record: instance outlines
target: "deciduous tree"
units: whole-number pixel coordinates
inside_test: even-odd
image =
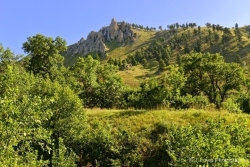
[[[225,63],[223,57],[218,54],[208,54],[210,53],[204,54],[199,53],[195,54],[188,55],[184,57],[182,63],[185,74],[187,77],[186,91],[193,95],[198,95],[202,92],[207,96],[211,103],[213,103],[219,108],[221,104],[226,98],[228,94],[231,90],[239,90],[244,81],[244,76],[243,71],[239,64],[233,63]]]
[[[66,51],[67,48],[65,40],[59,37],[57,37],[54,39],[50,37],[46,37],[40,34],[30,37],[28,37],[26,42],[23,45],[24,52],[28,53],[30,58],[29,61],[28,70],[33,72],[35,75],[39,74],[46,78],[47,75],[51,76],[54,67],[55,70],[56,69],[63,65],[63,60],[64,60],[63,56],[60,55],[61,52]]]

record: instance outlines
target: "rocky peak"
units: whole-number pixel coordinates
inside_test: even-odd
[[[84,40],[86,39],[82,38],[77,42],[80,43],[84,42]]]
[[[87,39],[82,38],[76,43],[72,45],[68,46],[68,50],[66,54],[66,56],[71,56],[75,54],[81,54],[85,55],[89,53],[90,52],[101,52],[104,56],[107,49],[105,43],[109,41],[114,40],[118,42],[123,42],[127,40],[134,41],[132,26],[128,23],[124,22],[118,22],[113,18],[111,21],[110,25],[105,27],[101,28],[98,32],[92,31],[88,34]]]
[[[117,31],[119,28],[116,20],[113,18],[111,21],[111,23],[109,27],[110,27],[110,30],[115,31]]]

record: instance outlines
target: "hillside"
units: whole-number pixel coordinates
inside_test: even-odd
[[[170,64],[177,63],[179,55],[179,58],[187,53],[197,52],[206,53],[206,52],[213,53],[220,53],[224,58],[226,62],[240,62],[246,66],[250,63],[250,43],[249,38],[250,30],[250,26],[227,28],[219,25],[209,24],[205,27],[196,26],[195,22],[188,25],[175,25],[175,24],[168,26],[168,30],[158,30],[145,28],[124,22],[116,22],[113,18],[110,25],[99,30],[98,33],[92,32],[88,35],[87,40],[82,39],[76,44],[78,49],[74,50],[71,45],[70,48],[65,56],[65,65],[68,66],[73,65],[77,58],[82,56],[91,55],[94,57],[100,57],[103,64],[111,60],[117,60],[120,67],[119,75],[123,78],[124,82],[130,86],[134,87],[138,86],[140,80],[150,77],[159,77],[159,73],[158,69],[159,65],[159,59],[157,54],[160,52],[165,64]],[[146,65],[141,62],[143,60],[136,60],[140,65],[133,64],[133,67],[128,69],[124,67],[127,64],[131,64],[128,59],[128,56],[132,57],[136,57],[136,52],[142,52],[140,51],[153,55],[149,58],[142,54],[147,61]],[[162,49],[155,52],[148,51],[150,46],[154,47],[156,40]],[[90,41],[88,45],[87,53],[85,44],[81,49],[81,40],[85,42]],[[108,30],[109,38],[106,33],[103,35],[104,30]],[[127,36],[120,34],[125,34],[128,31]],[[93,47],[89,47],[89,45],[93,45]],[[168,57],[164,57],[166,53]]]
[[[107,52],[110,58],[123,58],[129,55],[133,55],[133,53],[141,48],[149,46],[147,45],[154,40],[159,40],[164,39],[164,44],[168,46],[168,42],[172,40],[176,37],[178,38],[189,33],[192,35],[188,41],[188,45],[195,48],[197,40],[199,40],[199,35],[194,36],[193,31],[199,28],[191,28],[187,30],[179,30],[174,34],[171,33],[170,30],[155,31],[137,30],[133,31],[138,34],[139,37],[135,39],[135,42],[127,44],[122,44],[111,42],[107,44],[108,48],[112,48]],[[201,27],[201,37],[202,43],[201,52],[219,53],[224,57],[226,61],[230,62],[234,61],[237,54],[249,63],[248,56],[250,56],[250,42],[248,38],[248,35],[250,27],[244,27],[240,28],[242,35],[242,41],[239,43],[234,33],[234,29],[230,30],[232,34],[232,39],[227,43],[223,45],[221,42],[221,39],[223,35],[223,32],[216,32],[219,36],[219,40],[217,41],[214,40],[212,45],[209,44],[209,42],[205,42],[206,38],[209,34],[210,29],[205,27]],[[184,54],[184,42],[180,41],[180,48],[176,48],[173,52],[173,57],[171,60],[172,63],[174,63],[177,54]]]

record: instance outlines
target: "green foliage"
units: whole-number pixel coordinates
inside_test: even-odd
[[[124,131],[120,131],[116,133],[111,133],[111,125],[104,125],[99,122],[92,122],[90,126],[83,130],[79,136],[72,142],[77,143],[75,148],[76,152],[80,152],[81,158],[78,162],[78,166],[85,166],[89,163],[95,166],[121,166],[125,165],[138,166],[142,166],[142,155],[139,151],[138,144],[140,144],[140,138],[135,134]]]
[[[187,54],[191,53],[192,49],[190,45],[190,44],[187,43],[185,44],[184,53]]]
[[[233,36],[229,28],[223,28],[219,25],[212,25],[214,33],[209,28],[208,35],[199,26],[196,34],[200,36],[191,38],[190,30],[185,32],[179,29],[180,24],[170,25],[169,39],[162,33],[157,40],[152,40],[151,44],[134,52],[125,59],[109,59],[109,63],[102,64],[98,55],[81,58],[69,69],[62,65],[63,57],[59,54],[66,50],[66,41],[59,37],[52,39],[39,34],[29,38],[23,45],[24,51],[30,55],[23,59],[15,57],[11,51],[0,46],[0,166],[77,166],[86,166],[88,162],[95,166],[196,166],[200,165],[237,166],[249,166],[250,141],[249,122],[247,118],[228,123],[226,119],[208,119],[200,112],[180,116],[187,117],[189,122],[195,122],[201,118],[205,122],[181,126],[169,123],[179,117],[176,115],[166,119],[151,115],[157,123],[155,127],[138,125],[140,121],[146,122],[143,118],[139,121],[127,126],[119,126],[114,124],[106,118],[101,121],[87,119],[83,107],[91,108],[95,107],[106,108],[131,108],[142,109],[169,108],[205,108],[212,103],[218,108],[222,107],[232,113],[236,113],[240,115],[241,111],[248,113],[250,108],[249,81],[245,82],[245,76],[239,64],[233,63],[225,63],[223,57],[218,54],[213,54],[192,53],[193,49],[197,52],[201,52],[207,45],[202,46],[202,38],[205,34],[209,43],[218,42],[223,31],[222,41],[224,46],[229,45]],[[164,71],[165,77],[143,79],[138,89],[128,89],[123,83],[121,78],[116,74],[118,68],[123,69],[130,64],[134,66],[140,63],[146,67],[156,61],[160,73]],[[132,115],[131,120],[135,119],[135,114],[140,115],[145,111],[135,112],[117,113],[120,118],[119,125],[124,123],[126,117]],[[235,35],[240,44],[243,32],[236,28]],[[194,23],[186,23],[181,26],[184,30],[196,27]],[[236,162],[223,161],[217,162],[218,159],[229,159],[240,160]],[[178,65],[170,65],[176,57]],[[191,53],[193,54],[185,55],[181,57],[181,53]],[[190,41],[197,41],[194,46]],[[146,27],[147,30],[155,28]],[[217,161],[212,163],[207,160]],[[211,27],[210,23],[206,26]]]
[[[6,65],[14,61],[14,59],[15,61],[14,56],[10,49],[6,48],[8,49],[4,49],[4,48],[0,42],[0,65],[1,63],[0,69],[1,71],[4,70],[4,67],[1,66]]]
[[[47,161],[41,161],[36,159],[36,150],[32,149],[30,145],[32,140],[49,140],[50,132],[41,126],[42,122],[49,118],[51,114],[48,110],[44,110],[44,103],[48,103],[46,99],[42,99],[37,96],[31,97],[31,95],[26,93],[28,92],[34,82],[34,78],[29,76],[25,72],[21,73],[18,68],[14,66],[8,65],[6,71],[0,74],[0,77],[2,92],[0,96],[0,120],[0,134],[1,132],[0,141],[0,146],[2,149],[0,154],[0,158],[1,166],[13,165],[14,166],[26,166],[29,161],[31,165],[40,166],[44,165]],[[20,146],[21,141],[28,141],[28,143],[26,142]]]
[[[161,59],[159,61],[159,67],[158,71],[160,71],[161,72],[166,70],[166,66],[165,62]]]
[[[239,95],[234,98],[236,98],[236,102],[239,106],[242,111],[249,114],[250,112],[250,90],[249,92],[250,88],[250,80],[248,79],[246,79],[245,88],[241,91]]]
[[[99,86],[97,90],[98,100],[99,106],[102,108],[112,108],[116,107],[121,108],[123,104],[122,103],[122,97],[124,92],[125,87],[122,82],[121,78],[116,75],[115,74],[115,73],[117,69],[115,66],[108,64],[105,65],[99,69],[98,74],[98,80]]]
[[[235,133],[233,129],[237,127],[238,123],[233,124],[225,127],[221,121],[208,120],[207,127],[202,127],[199,125],[193,126],[177,127],[173,125],[167,128],[167,135],[162,134],[159,140],[157,140],[157,143],[161,149],[165,150],[169,158],[168,165],[165,161],[165,166],[183,166],[204,165],[208,164],[210,165],[215,164],[221,166],[246,166],[250,163],[248,162],[244,147],[241,146],[235,143],[235,138],[229,134]],[[245,134],[250,132],[242,126],[238,129],[243,130]],[[237,141],[243,140],[249,138],[246,136],[245,136]],[[227,161],[226,159],[232,159],[231,161]],[[221,158],[221,161],[217,160]]]
[[[120,78],[114,73],[117,71],[117,67],[113,65],[109,64],[101,65],[99,61],[95,60],[90,56],[86,58],[79,58],[74,66],[72,66],[71,70],[73,74],[78,80],[80,89],[79,96],[84,102],[85,107],[90,108],[97,107],[106,108],[110,108],[119,107],[123,104],[121,104],[124,86]]]
[[[190,111],[176,113],[163,110],[161,116],[159,111],[106,111],[97,112],[95,111],[89,111],[89,127],[82,131],[82,135],[78,135],[77,144],[79,152],[82,152],[83,165],[89,162],[95,166],[157,166],[197,166],[201,165],[228,166],[243,166],[247,167],[250,163],[248,158],[249,138],[250,130],[247,125],[249,124],[249,119],[243,116],[240,118],[236,114],[229,117],[228,113],[226,118],[218,113],[212,118],[207,115],[204,118],[204,113],[200,111],[192,112],[189,118]],[[186,121],[184,125],[179,125],[185,117]],[[227,120],[232,118],[232,122]],[[215,114],[209,113],[211,116]],[[174,119],[171,121],[171,116]],[[191,124],[191,119],[194,119]],[[132,124],[134,126],[127,126]],[[94,115],[92,112],[96,112]]]
[[[220,107],[222,102],[225,100],[230,90],[239,90],[244,82],[244,76],[242,68],[238,64],[232,63],[225,63],[222,57],[218,54],[192,54],[184,57],[182,61],[184,72],[187,77],[186,92],[193,95],[198,95],[202,92],[207,96],[211,103],[214,103],[218,107]]]
[[[214,38],[217,43],[220,39],[220,35],[219,37],[218,33],[214,33]]]
[[[33,89],[31,90],[31,94],[34,96],[38,96],[49,101],[47,103],[47,108],[52,111],[52,115],[45,125],[56,132],[63,132],[68,129],[67,125],[71,118],[75,115],[79,115],[83,114],[82,104],[81,101],[75,93],[68,87],[64,85],[62,85],[57,82],[52,82],[49,80],[39,79],[34,85]],[[64,134],[60,134],[60,136],[62,135]]]
[[[221,38],[223,44],[227,43],[228,42],[232,39],[232,36],[228,34],[223,34],[222,36],[222,40]]]
[[[33,72],[36,76],[38,74],[43,76],[44,77],[47,75],[51,76],[52,74],[52,70],[57,69],[63,64],[63,58],[60,54],[60,52],[66,51],[67,47],[66,46],[66,42],[63,38],[57,37],[54,39],[50,37],[46,37],[40,34],[38,34],[32,37],[28,37],[27,42],[23,43],[23,48],[25,52],[29,54],[30,57],[28,66],[28,70]]]
[[[183,74],[183,71],[179,70],[179,67],[171,65],[169,71],[170,72],[166,74],[163,80],[163,85],[165,86],[166,90],[167,94],[168,92],[167,99],[165,100],[169,101],[169,102],[173,108],[173,105],[177,107],[177,105],[175,104],[178,98],[180,98],[181,94],[181,90],[185,84],[186,80],[186,78]]]
[[[122,60],[127,63],[131,63],[133,66],[138,64],[139,63],[143,65],[146,68],[148,64],[148,62],[154,60],[152,59],[157,59],[155,60],[159,61],[159,71],[164,71],[165,67],[170,64],[170,60],[171,50],[168,46],[164,45],[164,40],[162,37],[161,40],[154,40],[146,49],[144,48],[139,49],[141,50],[137,50],[133,56],[129,55],[126,59]],[[124,63],[116,63],[114,60],[113,64],[116,65],[117,65],[121,68],[119,69],[125,69],[121,67],[125,66],[124,65]],[[119,60],[115,60],[119,62],[121,61]],[[178,47],[178,45],[174,46],[177,47]],[[108,61],[111,62],[113,61]]]
[[[147,80],[142,81],[140,84],[140,89],[133,90],[127,94],[127,101],[128,107],[133,107],[139,109],[143,108],[150,109],[157,108],[160,104],[161,106],[163,102],[167,95],[167,93],[165,89],[162,85],[160,85],[158,80],[154,78],[153,79]]]
[[[222,103],[222,107],[228,111],[230,112],[237,113],[241,113],[242,112],[238,103],[236,103],[236,101],[231,98],[228,98],[227,100]]]
[[[196,52],[201,52],[201,48],[202,44],[201,45],[201,40],[197,40],[197,42],[195,48],[194,48]]]
[[[202,27],[198,26],[198,35],[202,34],[201,33],[201,28]]]
[[[42,167],[46,165],[50,166],[62,164],[71,164],[67,166],[74,166],[74,153],[68,153],[70,146],[66,145],[62,140],[70,140],[68,135],[73,134],[72,131],[79,130],[78,128],[83,128],[84,122],[78,125],[78,127],[72,125],[72,121],[79,122],[79,119],[84,120],[84,113],[82,109],[82,104],[77,95],[68,87],[52,81],[48,79],[43,79],[28,73],[14,59],[9,61],[3,61],[1,65],[5,65],[5,70],[0,73],[1,90],[0,95],[0,145],[1,149],[0,156],[0,166],[40,166]]]

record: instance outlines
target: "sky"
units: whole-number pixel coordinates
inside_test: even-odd
[[[9,48],[16,54],[23,54],[22,45],[29,37],[39,34],[54,38],[58,36],[66,40],[68,45],[78,42],[82,37],[86,39],[90,31],[97,31],[104,26],[108,26],[113,18],[119,21],[124,21],[130,23],[135,23],[140,25],[159,28],[157,27],[162,26],[164,30],[169,25],[178,22],[179,24],[193,22],[201,26],[205,26],[205,23],[209,22],[213,24],[219,24],[226,27],[233,27],[237,22],[239,27],[250,24],[250,0],[105,0],[21,0],[0,0],[0,42],[5,48]]]

